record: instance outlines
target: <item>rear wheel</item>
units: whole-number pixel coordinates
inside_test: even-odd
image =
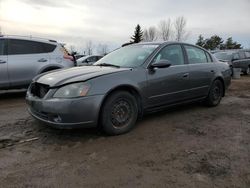
[[[223,85],[222,81],[221,81],[217,79],[217,80],[214,81],[211,87],[208,95],[205,101],[205,103],[209,106],[217,106],[220,102],[222,98],[223,94]]]
[[[131,130],[134,126],[136,122],[138,115],[138,109],[137,102],[134,96],[127,92],[123,91],[119,91],[110,95],[107,100],[106,100],[102,109],[101,118],[101,124],[104,131],[106,133],[110,135],[116,135],[123,134]]]

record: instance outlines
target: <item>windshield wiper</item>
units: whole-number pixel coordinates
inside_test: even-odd
[[[98,66],[110,66],[118,68],[120,68],[120,66],[112,64],[106,63],[101,63],[99,64],[95,64]]]

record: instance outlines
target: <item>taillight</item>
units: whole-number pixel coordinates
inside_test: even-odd
[[[64,54],[63,57],[65,59],[66,59],[70,60],[74,62],[74,60],[73,56],[68,55]]]

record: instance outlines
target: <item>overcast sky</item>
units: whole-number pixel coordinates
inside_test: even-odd
[[[68,44],[73,45],[80,49],[85,46],[86,41],[91,40],[95,43],[104,43],[108,44],[113,48],[129,41],[137,22],[144,28],[151,26],[157,26],[160,20],[171,18],[173,20],[179,16],[184,16],[187,20],[187,29],[190,33],[187,42],[194,43],[200,33],[208,38],[212,35],[217,34],[225,39],[232,36],[234,40],[236,40],[244,45],[244,47],[250,48],[250,0],[154,0],[0,0],[0,25],[4,34],[30,35],[35,36],[52,38]]]

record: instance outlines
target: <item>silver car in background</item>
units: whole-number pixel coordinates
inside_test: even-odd
[[[92,65],[104,56],[98,55],[87,55],[89,56],[80,57],[82,58],[77,59],[77,66],[87,66]]]
[[[33,78],[37,75],[43,73],[56,69],[74,67],[74,61],[73,57],[69,55],[67,51],[63,46],[63,45],[53,40],[43,39],[30,37],[12,36],[7,36],[1,35],[0,38],[0,89],[24,88],[28,86]]]

